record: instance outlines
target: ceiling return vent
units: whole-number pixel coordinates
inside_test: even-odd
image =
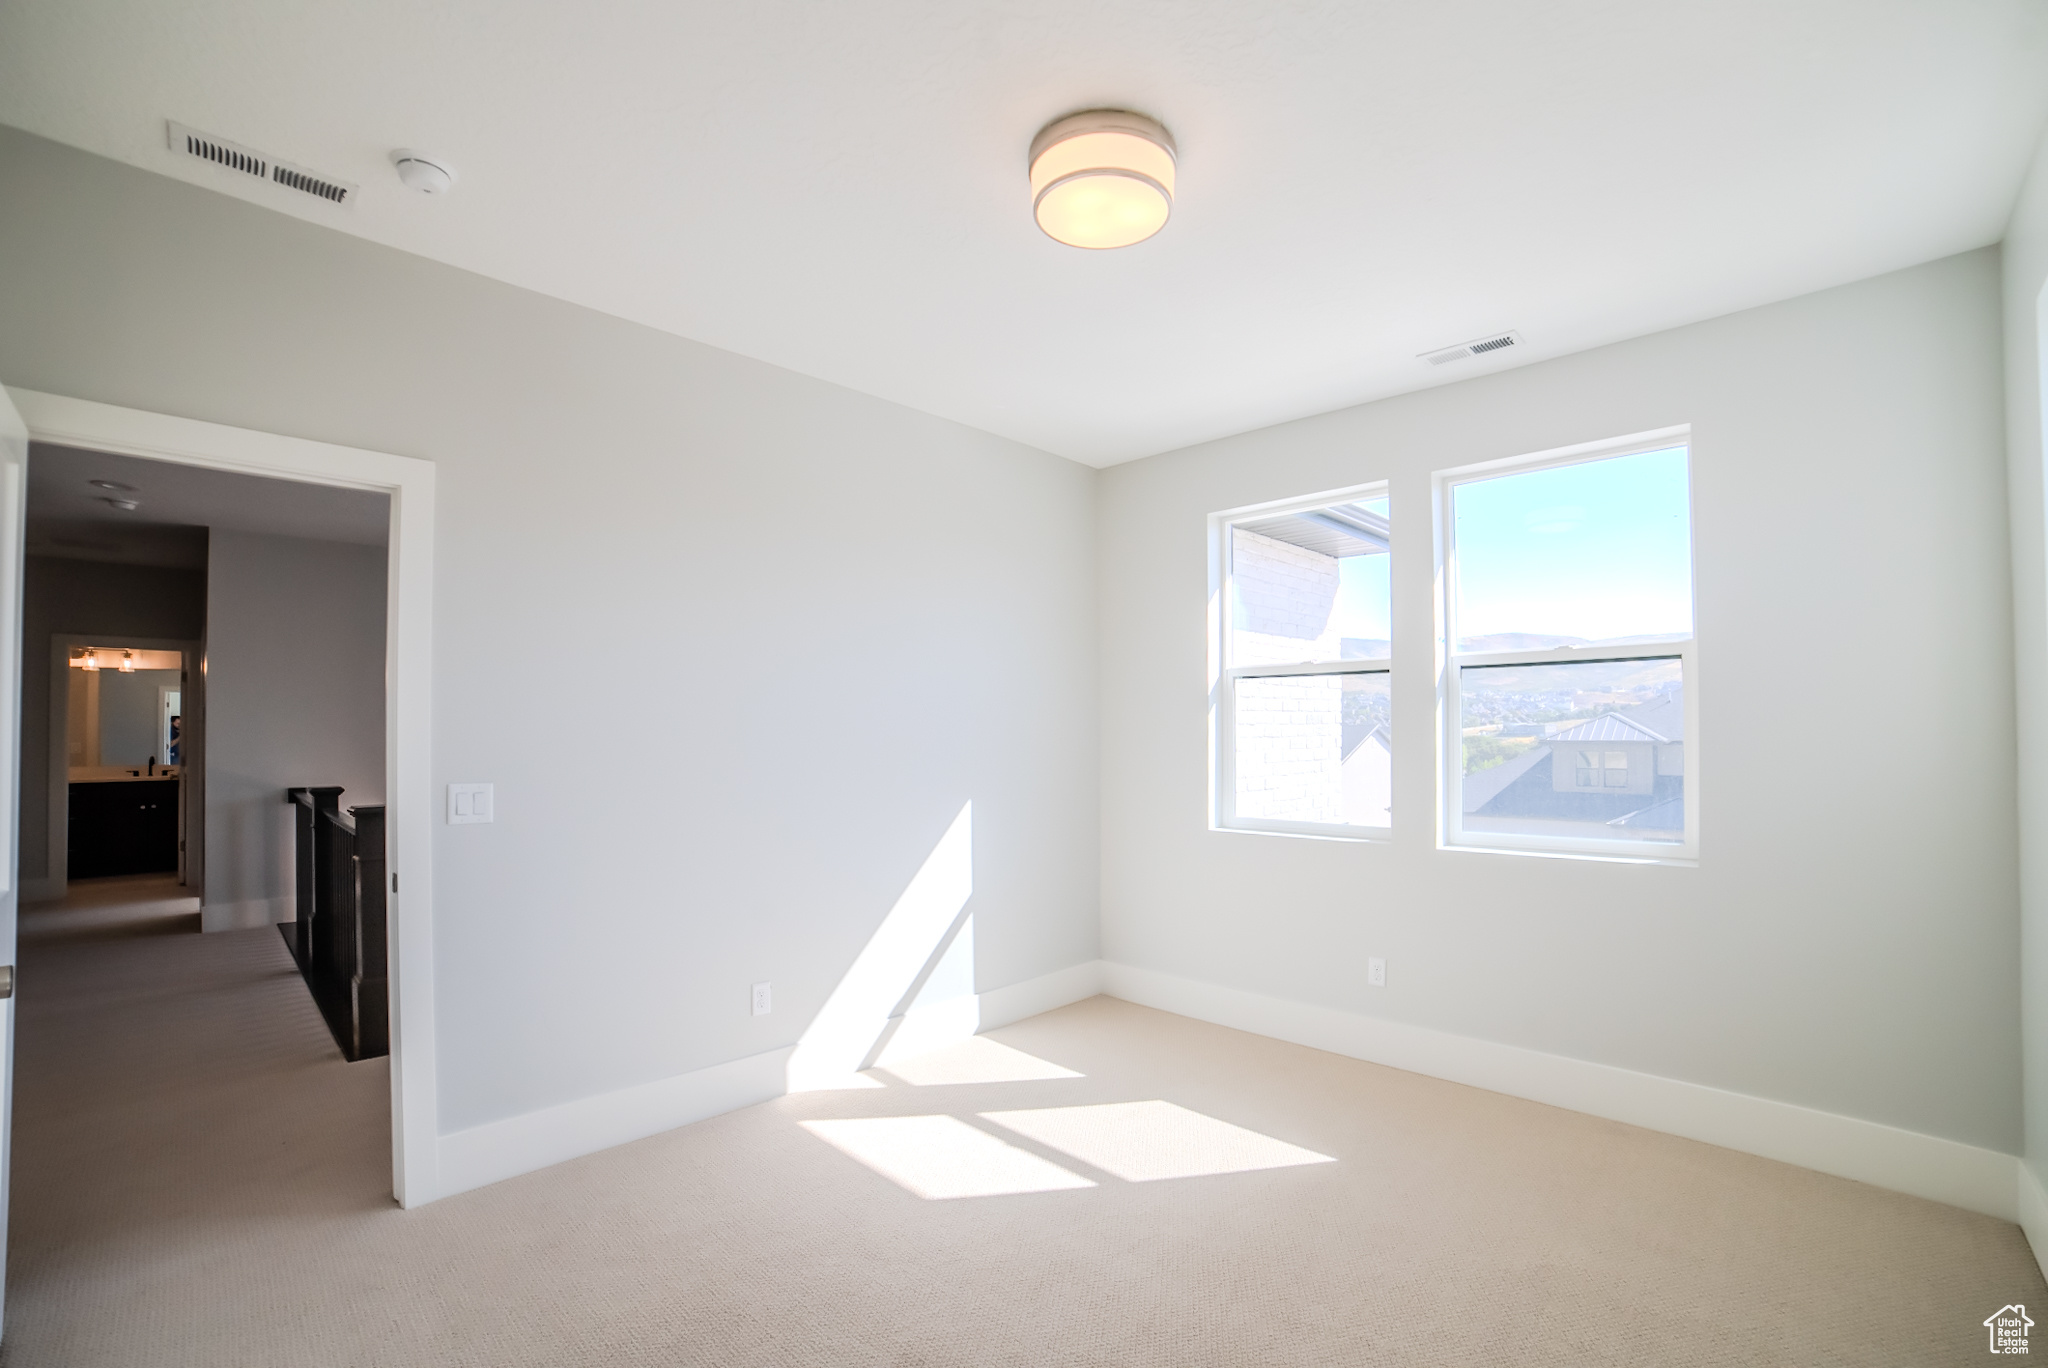
[[[1437,366],[1522,345],[1519,332],[1510,330],[1452,346],[1424,353],[1419,357],[1433,366]]]
[[[167,121],[167,143],[174,152],[195,158],[337,204],[351,203],[360,188],[355,184],[339,180],[278,159],[240,144],[204,133],[173,121]]]

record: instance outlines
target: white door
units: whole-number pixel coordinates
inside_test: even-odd
[[[0,389],[0,1283],[4,1283],[14,1070],[15,1014],[14,988],[17,930],[20,764],[20,699],[24,534],[28,432],[5,389]]]

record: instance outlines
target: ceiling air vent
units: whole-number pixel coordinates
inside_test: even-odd
[[[1421,358],[1433,366],[1437,366],[1521,345],[1521,338],[1518,332],[1512,330],[1421,354]]]
[[[167,121],[168,144],[174,152],[193,157],[296,191],[313,195],[334,204],[350,203],[358,190],[357,186],[274,158],[250,148],[188,127],[173,121]]]

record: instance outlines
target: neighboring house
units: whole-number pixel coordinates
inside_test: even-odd
[[[1683,831],[1684,711],[1682,696],[1673,691],[1651,702],[1588,719],[1560,724],[1541,744],[1503,764],[1466,776],[1463,796],[1468,830],[1595,833],[1608,828],[1628,828],[1634,833]]]
[[[1364,728],[1347,727],[1341,773],[1344,821],[1353,825],[1390,826],[1391,794],[1391,736],[1385,723]]]
[[[1344,679],[1336,675],[1266,677],[1241,683],[1234,693],[1236,812],[1243,817],[1334,825],[1387,826],[1392,782],[1386,738],[1364,745],[1372,724],[1347,722]],[[1265,665],[1387,657],[1388,641],[1341,637],[1336,609],[1341,588],[1340,562],[1348,557],[1388,555],[1386,518],[1364,504],[1344,504],[1306,513],[1278,515],[1234,528],[1231,545],[1233,608],[1232,664]]]

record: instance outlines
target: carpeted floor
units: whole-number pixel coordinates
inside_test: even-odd
[[[143,879],[85,887],[69,906],[24,914],[5,1365],[306,1365],[958,1365],[1764,1364],[1929,1365],[1978,1362],[1987,1351],[1982,1319],[2013,1301],[2048,1308],[2048,1295],[2018,1229],[2000,1221],[1686,1141],[1095,998],[870,1078],[875,1087],[790,1097],[405,1213],[389,1202],[385,1066],[342,1062],[271,930],[204,935],[173,889]]]

